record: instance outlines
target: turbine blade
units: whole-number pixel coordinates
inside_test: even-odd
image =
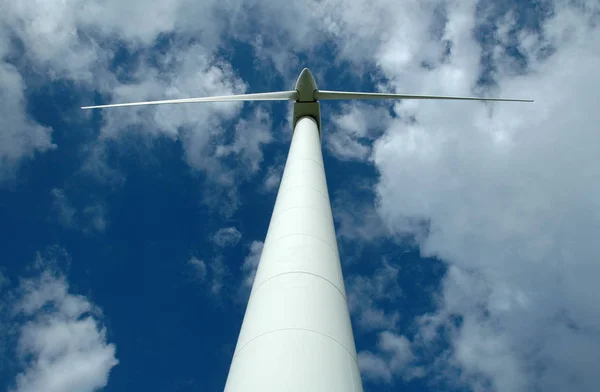
[[[146,105],[171,104],[185,103],[206,102],[220,102],[243,101],[263,101],[286,100],[297,100],[298,93],[295,91],[286,91],[250,94],[244,94],[225,96],[204,97],[198,98],[190,98],[166,100],[137,102],[115,104],[88,106],[81,107],[81,109],[90,109],[103,108]]]
[[[352,92],[338,91],[329,91],[317,90],[314,94],[316,100],[333,100],[356,99],[418,99],[441,100],[462,100],[485,101],[501,101],[524,102],[533,102],[533,100],[525,99],[488,98],[472,97],[448,96],[422,95],[399,94],[377,93]]]

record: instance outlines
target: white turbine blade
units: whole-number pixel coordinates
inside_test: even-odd
[[[170,104],[186,103],[205,102],[220,102],[243,101],[264,101],[287,100],[297,100],[298,92],[294,90],[292,91],[286,91],[250,94],[244,94],[225,96],[204,97],[198,98],[190,98],[166,100],[137,102],[114,104],[89,106],[81,107],[81,109],[91,109],[117,107],[134,106],[147,105]]]
[[[525,102],[533,102],[533,100],[523,99],[490,98],[471,97],[449,96],[421,95],[399,94],[377,93],[350,92],[340,91],[329,91],[317,90],[314,94],[316,100],[334,100],[357,99],[418,99],[441,100],[462,100],[485,101],[502,101]]]

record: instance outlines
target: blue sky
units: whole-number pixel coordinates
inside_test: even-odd
[[[0,30],[0,95],[5,103],[0,115],[0,293],[0,387],[8,391],[199,391],[223,389],[291,137],[290,104],[204,104],[83,112],[78,107],[89,104],[291,89],[301,68],[310,67],[321,89],[462,95],[497,95],[537,99],[534,105],[433,102],[323,103],[323,154],[365,391],[523,391],[596,390],[600,343],[600,313],[595,305],[600,201],[596,96],[600,83],[595,70],[600,61],[597,3],[481,1],[371,2],[300,1],[286,6],[276,1],[233,2],[170,0],[150,8],[142,1],[97,3],[75,0],[61,2],[6,4]]]

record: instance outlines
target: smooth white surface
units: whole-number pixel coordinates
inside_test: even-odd
[[[413,99],[446,100],[458,100],[481,101],[493,101],[516,102],[533,102],[533,100],[527,99],[488,98],[451,96],[424,95],[402,94],[380,93],[348,92],[344,91],[334,91],[318,90],[313,93],[316,100],[337,100],[360,99]]]
[[[314,102],[315,100],[314,93],[317,89],[316,82],[312,74],[308,68],[304,68],[301,72],[297,80],[295,88],[298,93],[298,101],[303,102]]]
[[[185,103],[208,102],[221,102],[244,101],[261,101],[284,100],[290,100],[295,101],[298,97],[298,92],[294,90],[295,91],[287,91],[247,94],[243,94],[224,96],[205,97],[195,98],[189,98],[165,100],[149,101],[114,104],[89,106],[81,107],[81,109],[111,108],[112,107],[140,106],[145,105],[172,104]]]
[[[283,176],[248,305],[225,387],[225,392],[313,392],[362,392],[355,345],[351,327],[322,159],[321,144],[316,122],[312,118],[304,117],[297,122]]]

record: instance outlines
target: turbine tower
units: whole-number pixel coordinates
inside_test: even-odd
[[[82,107],[82,109],[178,103],[269,100],[289,100],[294,102],[292,141],[248,303],[225,386],[225,392],[363,392],[341,267],[321,150],[321,133],[320,100],[355,99],[437,99],[532,102],[527,100],[469,97],[460,97],[330,91],[319,90],[311,72],[306,68],[300,73],[294,90],[288,91],[216,97],[180,99]]]

